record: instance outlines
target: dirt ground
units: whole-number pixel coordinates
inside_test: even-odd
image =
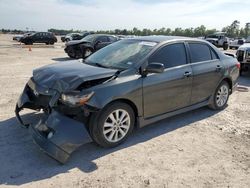
[[[32,51],[16,42],[12,41],[12,36],[0,34],[0,144],[0,187],[10,187],[14,186],[29,187],[143,187],[234,187],[245,188],[250,187],[250,93],[236,91],[230,98],[228,106],[224,111],[212,111],[205,107],[191,112],[176,116],[135,131],[125,143],[115,148],[109,149],[103,149],[92,143],[83,146],[73,154],[67,164],[61,165],[39,150],[26,129],[21,128],[15,118],[14,111],[15,104],[25,84],[31,75],[33,69],[47,64],[69,60],[63,50],[63,43],[59,42],[53,46],[39,45],[32,46]],[[247,73],[239,79],[239,84],[246,86],[250,89],[250,73]],[[27,121],[32,117],[26,116]]]

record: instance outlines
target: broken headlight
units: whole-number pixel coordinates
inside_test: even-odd
[[[94,92],[86,93],[88,94],[83,94],[79,92],[70,92],[68,93],[62,94],[61,97],[61,102],[68,105],[75,106],[80,106],[86,104],[86,103],[94,94]]]

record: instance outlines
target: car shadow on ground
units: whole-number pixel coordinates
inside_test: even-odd
[[[126,142],[117,147],[108,149],[106,148],[102,148],[93,143],[86,144],[81,147],[74,153],[66,164],[61,165],[44,153],[39,151],[39,147],[34,144],[31,137],[28,132],[28,130],[20,127],[15,117],[9,119],[4,121],[0,122],[0,161],[2,162],[0,170],[0,184],[13,185],[20,185],[53,177],[60,174],[65,173],[74,168],[77,168],[86,173],[88,173],[97,170],[98,168],[94,161],[95,160],[109,154],[155,138],[161,135],[165,135],[172,131],[189,125],[194,122],[207,118],[218,113],[205,107],[163,120],[159,122],[140,129],[136,129]],[[29,121],[33,121],[40,114],[27,114],[24,118]]]

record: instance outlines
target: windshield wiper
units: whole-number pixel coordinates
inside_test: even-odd
[[[108,67],[103,65],[99,63],[87,62],[83,59],[83,63],[94,66],[96,66],[104,68],[108,68]]]
[[[107,66],[105,66],[99,63],[92,63],[95,65],[99,67],[106,68],[110,68]]]
[[[125,70],[126,69],[118,68],[120,67],[106,66],[104,65],[99,63],[87,62],[84,60],[83,59],[83,63],[94,66],[96,66],[104,68],[113,69],[117,69],[121,71]]]

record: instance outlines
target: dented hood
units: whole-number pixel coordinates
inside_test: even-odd
[[[89,41],[83,40],[71,40],[73,41],[69,41],[64,45],[68,46],[75,45],[83,43],[91,43]]]
[[[85,81],[88,81],[96,79],[107,78],[112,76],[117,72],[115,71],[117,70],[98,67],[93,66],[82,63],[77,60],[72,60],[74,61],[69,61],[51,64],[34,70],[33,73],[33,78],[35,82],[41,86],[51,89],[54,89],[60,92],[67,91],[74,89],[75,89],[81,84]]]

